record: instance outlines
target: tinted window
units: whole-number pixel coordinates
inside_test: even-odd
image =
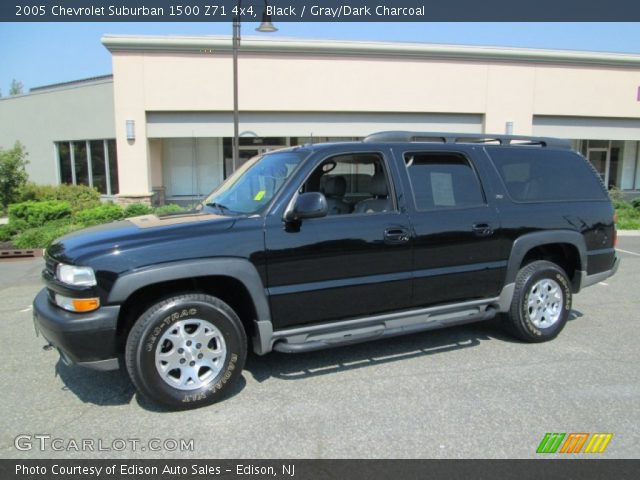
[[[607,195],[597,175],[587,162],[581,156],[569,151],[558,151],[528,148],[524,147],[516,148],[500,148],[487,149],[497,168],[503,180],[512,199],[518,201],[596,200],[606,199]]]
[[[415,153],[405,153],[405,160],[413,191],[415,204],[418,210],[427,210],[437,208],[457,208],[475,206],[484,204],[484,197],[476,174],[464,155],[447,153]]]

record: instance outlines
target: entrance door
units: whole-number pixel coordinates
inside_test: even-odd
[[[220,141],[215,138],[173,138],[164,140],[163,153],[163,171],[167,197],[199,198],[209,193],[223,180],[222,164],[220,156]]]
[[[608,186],[609,184],[609,168],[610,158],[609,149],[605,148],[589,148],[587,152],[587,158],[594,167],[600,176],[605,185]]]

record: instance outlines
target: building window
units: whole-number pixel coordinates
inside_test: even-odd
[[[88,140],[68,142],[56,142],[60,178],[60,183],[94,186],[102,195],[114,195],[118,193],[119,189],[118,185],[117,156],[115,140]]]
[[[72,142],[72,156],[75,169],[75,184],[91,185],[89,171],[89,167],[87,153],[86,142]]]
[[[119,193],[118,174],[117,152],[115,140],[107,140],[106,143],[108,150],[108,160],[107,164],[109,169],[110,189],[111,196]]]
[[[57,146],[58,155],[60,172],[60,179],[61,183],[65,183],[69,184],[74,183],[72,170],[71,163],[71,159],[70,148],[69,143],[59,143]]]

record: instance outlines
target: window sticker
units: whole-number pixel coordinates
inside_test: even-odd
[[[265,190],[261,190],[259,191],[258,191],[254,198],[255,201],[261,201],[264,197],[266,193],[266,191]]]

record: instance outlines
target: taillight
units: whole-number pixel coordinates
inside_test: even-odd
[[[613,220],[614,225],[613,232],[613,244],[614,248],[617,247],[618,240],[617,233],[617,229],[618,217],[617,213],[614,213]]]

